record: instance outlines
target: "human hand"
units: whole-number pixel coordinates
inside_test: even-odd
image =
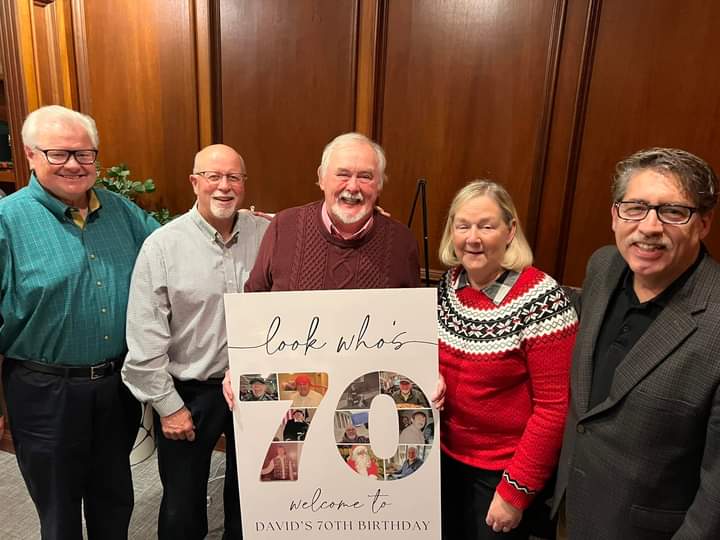
[[[486,524],[491,527],[494,532],[509,532],[518,526],[522,517],[523,511],[506,502],[497,492],[495,492],[486,517]]]
[[[250,205],[250,212],[251,212],[256,216],[261,217],[269,221],[271,221],[275,214],[263,212],[255,209],[254,205]]]
[[[5,423],[5,418],[4,416],[0,416],[0,439],[2,439],[4,433]]]
[[[174,413],[160,418],[163,435],[165,438],[173,440],[186,440],[190,442],[195,441],[195,427],[193,423],[192,416],[188,408],[184,406]]]
[[[228,406],[230,411],[232,411],[234,407],[234,395],[231,384],[230,371],[226,370],[225,374],[223,379],[222,388],[223,395]]]
[[[433,404],[438,410],[442,411],[444,407],[444,402],[446,390],[446,386],[444,378],[441,373],[440,375],[439,373],[435,391],[431,399]]]

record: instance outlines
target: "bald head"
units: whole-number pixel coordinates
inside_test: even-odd
[[[224,236],[230,235],[237,212],[243,201],[245,190],[246,171],[243,159],[233,148],[222,144],[214,144],[206,147],[196,154],[194,162],[193,172],[190,176],[190,180],[197,198],[197,208],[202,217]]]
[[[197,153],[194,160],[193,173],[208,171],[231,172],[239,172],[246,173],[244,160],[236,150],[229,146],[222,144],[213,144],[205,147]],[[219,164],[232,165],[233,168],[225,170],[218,168]]]

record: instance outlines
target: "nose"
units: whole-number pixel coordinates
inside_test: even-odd
[[[71,154],[68,160],[63,166],[65,168],[74,168],[72,169],[82,168],[82,164],[79,163],[76,158],[74,154]]]
[[[471,226],[469,232],[468,237],[468,241],[475,242],[479,242],[481,238],[480,231],[478,227],[474,226]]]
[[[638,230],[644,234],[649,236],[661,234],[663,233],[663,223],[659,219],[657,213],[657,209],[653,207],[648,213],[645,219],[639,222]]]
[[[357,191],[358,189],[358,181],[357,176],[353,174],[347,181],[345,185],[345,188],[353,192]]]
[[[217,185],[218,189],[222,190],[223,191],[227,191],[231,190],[231,184],[227,176],[223,175]]]

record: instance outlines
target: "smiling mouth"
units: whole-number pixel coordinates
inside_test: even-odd
[[[350,206],[362,205],[363,201],[359,199],[354,199],[350,198],[340,197],[337,201],[341,203]]]
[[[666,246],[659,244],[653,244],[641,242],[634,242],[632,245],[642,250],[651,252],[655,251],[664,250]]]

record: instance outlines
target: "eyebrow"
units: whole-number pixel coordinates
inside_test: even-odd
[[[375,175],[374,170],[370,169],[363,169],[356,171],[358,175],[362,174],[366,174]],[[336,174],[341,173],[351,173],[351,170],[347,168],[343,167],[338,167],[335,171]]]

